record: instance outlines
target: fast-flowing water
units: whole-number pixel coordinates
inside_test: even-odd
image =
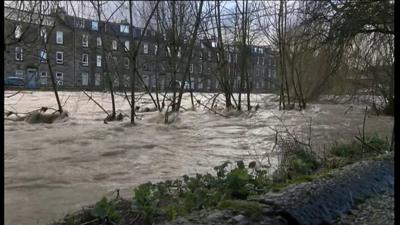
[[[253,104],[259,104],[260,108],[255,112],[232,115],[227,118],[213,113],[198,104],[195,111],[182,111],[175,122],[169,125],[163,124],[164,118],[157,112],[140,113],[136,126],[130,126],[128,117],[123,121],[104,124],[105,113],[81,92],[60,92],[61,100],[70,114],[69,119],[50,124],[31,124],[5,120],[5,225],[47,224],[83,207],[94,203],[104,195],[111,196],[114,190],[119,189],[124,197],[131,199],[134,187],[142,183],[180,177],[185,174],[212,172],[213,167],[227,160],[248,160],[261,159],[262,154],[270,149],[274,141],[274,131],[270,128],[282,127],[281,118],[289,129],[294,129],[296,134],[303,134],[309,131],[307,127],[311,117],[312,125],[312,140],[316,148],[343,139],[350,139],[357,134],[363,123],[364,107],[360,105],[311,104],[304,112],[294,111],[282,112],[278,110],[275,95],[253,95]],[[43,106],[56,107],[56,103],[52,92],[24,92],[5,100],[5,109],[20,112],[28,112]],[[390,138],[394,117],[376,116],[369,115],[366,124],[366,132],[370,134],[374,132]],[[107,109],[112,109],[109,93],[93,93],[94,98]],[[120,96],[117,96],[116,108],[129,115],[129,103]],[[138,105],[152,107],[149,97],[143,96]],[[186,97],[184,103],[185,108],[190,108],[190,99]],[[194,95],[205,104],[206,98],[198,94]],[[8,96],[15,92],[7,91],[4,96]]]

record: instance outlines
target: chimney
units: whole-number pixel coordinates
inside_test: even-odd
[[[56,11],[56,12],[62,20],[65,20],[65,17],[67,13],[66,12],[65,7],[58,7]]]

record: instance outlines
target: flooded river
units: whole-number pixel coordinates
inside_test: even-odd
[[[132,198],[133,188],[142,183],[180,177],[185,174],[212,172],[213,167],[227,160],[254,160],[272,147],[275,132],[270,128],[282,125],[278,117],[285,121],[285,125],[299,133],[305,130],[308,122],[312,119],[312,140],[318,148],[335,140],[348,139],[357,134],[363,122],[364,105],[351,105],[312,104],[303,112],[294,111],[282,112],[278,109],[275,95],[253,95],[253,102],[260,104],[260,109],[255,112],[236,115],[226,118],[208,111],[199,105],[195,111],[183,111],[175,123],[168,125],[162,124],[163,118],[158,112],[141,113],[136,126],[130,126],[128,117],[121,122],[103,123],[105,113],[81,92],[60,92],[61,100],[70,114],[67,120],[51,124],[30,124],[5,120],[5,225],[47,224],[98,200],[104,195],[110,196],[115,189],[120,189],[123,197]],[[20,112],[32,111],[42,106],[57,107],[52,92],[26,92],[9,98],[5,98],[5,109]],[[384,136],[390,136],[394,117],[376,116],[369,115],[367,119],[367,133],[376,132]],[[93,97],[108,110],[112,107],[108,93],[93,93]],[[129,104],[121,96],[117,96],[116,108],[129,115]],[[139,105],[152,107],[150,99],[144,96]],[[186,98],[184,104],[185,108],[190,108],[190,100]],[[14,93],[6,90],[5,96]],[[197,98],[205,100],[199,93]]]

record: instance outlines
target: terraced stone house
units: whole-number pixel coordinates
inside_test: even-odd
[[[128,22],[123,20],[118,23],[93,20],[67,15],[64,9],[60,8],[54,13],[46,15],[20,11],[5,7],[5,21],[4,34],[5,40],[4,77],[17,76],[25,79],[25,88],[36,88],[45,89],[51,87],[49,62],[59,89],[73,89],[106,90],[108,86],[107,80],[112,79],[114,89],[119,90],[128,89],[130,85],[130,76],[132,69],[129,58],[129,53],[138,42],[142,33],[143,29],[138,27],[130,27]],[[153,30],[148,30],[143,37],[138,50],[137,65],[139,75],[143,79],[137,79],[136,83],[141,91],[145,88],[163,90],[169,89],[182,79],[185,69],[185,63],[179,63],[176,69],[175,82],[172,78],[171,60],[171,53],[169,48],[165,46],[165,35],[159,34]],[[192,62],[189,67],[190,78],[188,82],[195,91],[216,91],[219,87],[217,75],[217,61],[221,60],[215,50],[215,40],[202,40],[197,41],[194,46]],[[253,92],[274,92],[277,87],[276,66],[275,62],[276,53],[266,46],[249,46],[248,72]],[[228,64],[228,73],[231,78],[235,88],[239,87],[238,51],[231,45],[225,57]],[[177,57],[182,58],[181,52],[178,51]],[[130,43],[131,39],[132,34],[134,43]]]

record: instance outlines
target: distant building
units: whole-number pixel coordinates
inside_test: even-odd
[[[49,58],[53,73],[60,89],[80,89],[103,90],[107,89],[107,77],[111,78],[115,89],[120,90],[130,87],[130,75],[132,67],[128,58],[129,52],[137,44],[143,29],[136,27],[130,27],[128,21],[117,23],[92,20],[67,15],[65,11],[61,8],[51,15],[29,15],[29,12],[20,12],[19,17],[16,17],[16,10],[11,8],[5,8],[5,33],[6,45],[4,62],[5,66],[4,77],[15,76],[24,78],[26,88],[51,88],[50,72],[45,59]],[[157,87],[160,91],[171,87],[172,69],[169,69],[168,58],[171,51],[161,44],[166,36],[159,34],[149,29],[145,34],[139,48],[137,63],[138,71],[147,87],[152,90]],[[200,40],[195,43],[192,61],[189,70],[192,87],[195,91],[217,91],[219,83],[216,76],[218,55],[213,51],[214,47],[211,40]],[[277,87],[276,66],[275,61],[276,53],[266,46],[249,46],[248,70],[253,92],[274,92]],[[228,66],[228,73],[237,89],[240,77],[237,51],[233,46],[228,46],[231,50],[225,55]],[[176,80],[181,80],[185,69],[183,64],[177,67]],[[143,84],[137,79],[138,88],[142,88]],[[133,35],[134,43],[130,43],[130,35]],[[179,51],[177,57],[182,57]],[[47,45],[47,51],[43,51]]]

